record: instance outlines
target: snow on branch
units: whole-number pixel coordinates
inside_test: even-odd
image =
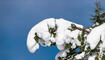
[[[63,19],[59,19],[49,18],[50,19],[46,19],[34,26],[30,31],[28,35],[27,41],[27,45],[30,51],[31,51],[30,47],[35,46],[33,45],[37,44],[38,41],[42,46],[50,46],[52,42],[53,43],[57,43],[55,44],[60,45],[60,46],[58,46],[59,49],[63,49],[59,47],[62,45],[63,43],[64,45],[64,40],[70,39],[74,37],[77,38],[77,35],[81,32],[78,30],[72,31],[68,29],[72,29],[71,25],[74,24],[75,24],[76,28],[79,27],[81,27],[77,29],[83,28],[83,26],[72,22],[67,21]],[[68,41],[66,42],[65,40],[65,43],[68,43]],[[56,35],[56,37],[53,36]],[[67,36],[69,37],[64,37]],[[75,33],[76,32],[78,33]]]
[[[84,57],[86,57],[85,59],[91,59],[90,53],[93,56],[98,56],[93,54],[98,54],[92,51],[94,51],[94,50],[99,52],[102,54],[97,53],[100,55],[104,54],[102,53],[105,49],[105,23],[90,30],[91,29],[87,29],[82,26],[82,25],[62,19],[63,18],[59,19],[49,18],[50,19],[46,19],[40,22],[33,27],[32,28],[29,33],[27,39],[27,44],[28,50],[32,53],[34,53],[38,48],[39,50],[39,43],[42,46],[46,47],[47,46],[51,47],[52,46],[57,46],[57,47],[60,51],[56,56],[55,60],[62,60],[69,59],[67,60],[73,59],[71,60],[76,59],[84,59]]]

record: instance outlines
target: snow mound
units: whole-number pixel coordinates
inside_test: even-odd
[[[72,28],[71,24],[75,24],[76,27],[84,28],[83,27],[82,25],[71,22],[68,21],[61,18],[60,19],[48,18],[50,19],[46,19],[35,25],[30,31],[28,35],[27,42],[27,46],[30,52],[34,53],[38,48],[39,50],[39,44],[37,43],[39,43],[43,46],[50,46],[53,44],[51,43],[56,43],[57,46],[59,50],[64,50],[64,45],[68,43],[68,44],[71,43],[72,44],[72,48],[76,48],[74,47],[79,46],[81,45],[77,38],[80,33],[81,35],[81,31],[79,30],[74,30],[72,31],[68,29],[72,29]],[[37,42],[35,40],[36,32],[38,37],[39,38]],[[55,33],[56,37],[54,37],[54,35]],[[51,29],[53,29],[53,33],[52,30]]]
[[[94,56],[89,56],[88,60],[95,60],[96,55],[92,55]]]
[[[92,29],[92,30],[87,37],[87,41],[89,44],[91,49],[95,49],[95,48],[99,42],[100,40],[104,43],[103,44],[100,48],[105,48],[105,23],[101,25]]]
[[[76,59],[81,59],[85,56],[85,52],[82,52],[82,53],[75,56]]]
[[[65,50],[63,50],[58,53],[55,58],[55,60],[59,60],[58,57],[66,57],[68,52],[70,51],[67,49]]]

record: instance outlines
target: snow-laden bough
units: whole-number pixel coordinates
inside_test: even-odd
[[[96,49],[95,48],[99,42],[100,41],[104,42],[102,43],[103,45],[99,48],[101,48],[105,49],[105,44],[104,46],[105,42],[105,23],[97,27],[93,28],[89,35],[87,37],[87,41],[90,45],[91,50],[92,49]]]
[[[102,41],[102,44],[99,45],[100,53],[102,53],[105,49],[105,24],[103,24],[92,29],[85,29],[82,25],[78,24],[77,24],[73,22],[68,21],[61,18],[60,19],[48,18],[50,19],[46,19],[37,24],[33,27],[32,28],[29,33],[27,39],[27,44],[28,50],[32,53],[34,53],[38,48],[39,50],[39,43],[42,46],[46,47],[47,46],[52,47],[50,46],[55,46],[55,44],[60,51],[56,56],[55,59],[58,60],[65,59],[63,60],[68,59],[68,60],[71,59],[84,59],[82,58],[86,57],[85,59],[91,60],[89,59],[95,59],[96,55],[93,55],[97,53],[95,53],[91,56],[90,57],[91,50],[92,50],[96,49],[98,44],[99,44],[100,41]]]
[[[81,31],[77,30],[72,32],[69,30],[67,30],[71,28],[71,24],[75,24],[77,26],[82,28],[84,26],[71,22],[70,22],[61,18],[62,19],[58,19],[50,18],[48,19],[46,19],[39,23],[34,26],[30,31],[28,35],[27,42],[27,44],[29,51],[33,53],[34,52],[38,49],[39,49],[39,44],[35,41],[34,36],[35,38],[35,34],[36,32],[39,37],[40,37],[39,42],[41,45],[46,46],[50,46],[51,44],[51,42],[56,42],[57,46],[59,50],[63,50],[64,49],[63,45],[66,43],[72,42],[73,43],[74,41],[74,45],[80,45],[80,42],[76,40],[78,35]],[[52,37],[49,31],[47,30],[50,28],[55,28],[55,27],[57,24],[56,37],[55,39],[53,36]],[[71,38],[74,37],[74,39],[78,42],[76,42]],[[69,33],[71,34],[68,34]]]

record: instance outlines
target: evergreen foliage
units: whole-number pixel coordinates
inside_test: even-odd
[[[64,48],[64,50],[66,50],[70,51],[65,53],[67,54],[66,57],[62,57],[58,56],[57,59],[60,60],[88,60],[89,56],[97,55],[95,57],[95,60],[100,60],[101,57],[101,60],[105,60],[105,51],[101,51],[104,53],[102,54],[100,54],[100,48],[99,50],[100,47],[99,46],[103,43],[101,39],[101,37],[97,45],[94,49],[91,49],[87,42],[86,41],[86,37],[85,36],[89,34],[91,31],[92,30],[88,31],[87,29],[90,29],[88,28],[86,29],[87,28],[82,28],[78,27],[74,24],[71,24],[69,29],[68,27],[68,31],[73,32],[71,31],[80,30],[81,32],[81,34],[78,34],[77,39],[80,43],[81,45],[78,46],[77,44],[75,48],[72,48],[73,44],[74,43],[69,42],[71,43],[67,43],[63,42],[65,43]],[[94,16],[93,14],[91,19],[94,24],[92,27],[89,28],[92,28],[94,28],[101,25],[101,24],[105,23],[105,12],[104,12],[102,7],[101,6],[100,1],[97,1],[96,3],[96,7],[94,12],[95,12]],[[53,27],[49,27],[49,25],[47,25],[48,27],[48,31],[51,35],[51,37],[56,38],[57,34],[56,32],[58,27],[56,23],[55,26],[56,27],[51,28]],[[83,57],[80,59],[76,59],[75,56],[83,53],[84,51],[85,53],[84,57]],[[35,33],[35,37],[34,38],[37,44],[38,42],[39,44],[39,39],[43,39],[39,37],[38,37],[37,33]],[[56,42],[49,41],[51,42],[50,47],[52,46],[56,46]],[[71,40],[74,40],[76,38],[71,37]],[[43,45],[45,45],[45,42],[43,42]],[[62,49],[61,52],[63,51]]]
[[[101,8],[101,4],[100,1],[97,1],[96,3],[96,7],[94,11],[95,13],[96,14],[91,16],[93,17],[91,19],[94,24],[99,25],[103,24],[105,21],[105,11],[104,13],[102,6]]]

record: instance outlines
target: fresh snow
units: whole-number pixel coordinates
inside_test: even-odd
[[[66,57],[68,52],[69,52],[69,49],[65,49],[67,50],[63,50],[58,53],[55,58],[55,60],[58,60],[58,57]]]
[[[32,53],[34,53],[38,48],[39,50],[39,44],[43,46],[51,46],[52,43],[56,43],[57,48],[61,51],[56,55],[56,60],[57,60],[57,57],[65,57],[67,56],[67,52],[71,52],[67,49],[65,49],[65,44],[67,44],[71,43],[73,45],[69,48],[75,49],[73,48],[76,48],[76,46],[81,46],[81,43],[78,39],[78,35],[81,35],[82,31],[77,29],[72,31],[68,29],[72,29],[71,24],[75,24],[77,26],[75,27],[83,28],[83,26],[82,25],[71,22],[68,21],[61,18],[60,19],[48,18],[50,19],[46,19],[37,24],[33,27],[32,28],[29,33],[27,39],[27,44],[28,50]],[[91,32],[89,34],[85,34],[86,39],[85,37],[86,42],[89,44],[89,45],[91,49],[95,49],[95,48],[101,39],[102,43],[99,47],[100,47],[100,52],[101,54],[104,49],[105,51],[105,23],[101,25],[92,29],[86,29]],[[56,37],[53,37],[49,31],[48,28],[56,28],[57,25],[57,30],[55,31],[56,35]],[[85,53],[86,52],[82,52],[82,53],[76,55],[75,57],[76,59],[80,59],[84,57]],[[35,38],[35,34],[36,32],[39,38],[40,38],[37,44],[36,40],[35,42],[34,36]],[[87,59],[89,60],[93,60],[95,56],[91,56]],[[86,44],[85,51],[87,46]]]
[[[58,27],[58,29],[57,29],[56,43],[59,50],[64,50],[64,46],[66,43],[70,43],[71,42],[73,45],[80,45],[80,42],[79,41],[77,41],[77,37],[80,32],[79,30],[72,31],[68,30],[68,28],[71,28],[71,24],[75,24],[77,27],[83,28],[83,26],[72,22],[70,22],[63,19],[58,19],[56,20],[56,23]],[[74,38],[73,40],[72,38]],[[74,48],[72,45],[73,48]],[[77,42],[76,41],[77,41]]]
[[[40,41],[41,45],[43,45],[44,42],[46,41],[45,45],[46,44],[49,45],[49,41],[48,40],[50,39],[50,36],[51,36],[50,33],[48,32],[48,24],[49,24],[49,26],[51,26],[51,27],[55,27],[53,26],[54,25],[54,21],[56,20],[54,18],[46,19],[43,21],[35,25],[34,27],[33,26],[28,35],[28,38],[27,38],[27,46],[30,52],[32,53],[34,53],[37,49],[39,49],[39,44],[38,43],[36,43],[36,41],[34,40],[34,37],[35,37],[35,33],[38,33],[38,36],[42,38]],[[49,21],[50,21],[50,22]],[[49,22],[49,23],[48,22]]]
[[[37,41],[34,40],[35,32],[36,27],[33,27],[30,31],[28,35],[27,42],[27,46],[30,52],[33,53],[38,49],[39,49],[39,44],[35,42]]]
[[[93,28],[89,35],[87,37],[87,41],[89,44],[91,49],[94,49],[97,45],[100,40],[102,40],[103,44],[102,47],[105,48],[105,23],[97,27]]]
[[[77,46],[75,45],[80,45],[80,43],[77,39],[78,33],[79,35],[81,31],[77,30],[73,31],[68,30],[68,28],[71,28],[71,24],[74,24],[78,27],[83,28],[83,26],[72,22],[70,22],[61,18],[62,19],[58,19],[51,18],[47,19],[46,19],[35,25],[30,31],[28,35],[27,42],[27,44],[29,51],[33,53],[34,52],[38,49],[39,49],[39,44],[35,42],[34,37],[35,37],[35,33],[37,33],[38,37],[42,38],[40,40],[39,38],[39,43],[43,46],[50,46],[51,45],[51,41],[54,42],[56,42],[56,44],[59,50],[64,50],[64,44],[66,43],[70,43],[70,41],[73,45],[72,48],[75,48]],[[56,38],[53,38],[49,32],[48,30],[49,26],[51,28],[55,28],[55,26],[56,24],[58,28],[57,29],[56,34],[57,34]],[[72,39],[73,38],[75,39]]]
[[[82,52],[82,53],[75,56],[76,59],[82,59],[84,57],[85,53],[86,52]]]
[[[89,56],[88,60],[95,60],[96,55],[92,55],[94,56]]]

